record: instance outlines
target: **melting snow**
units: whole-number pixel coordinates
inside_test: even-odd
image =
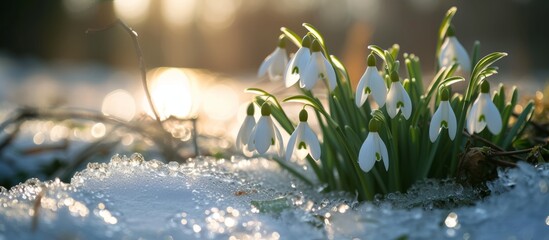
[[[275,162],[264,159],[243,159],[237,156],[231,159],[197,158],[183,164],[172,162],[166,164],[156,160],[145,161],[141,155],[135,154],[130,157],[114,155],[109,163],[92,163],[84,170],[75,175],[70,184],[54,181],[41,182],[33,178],[8,190],[0,187],[0,239],[33,239],[37,238],[60,239],[231,239],[395,239],[403,237],[416,239],[549,239],[549,164],[536,167],[520,163],[518,168],[500,172],[500,178],[488,185],[493,194],[482,200],[477,200],[466,206],[462,203],[478,198],[473,190],[445,181],[427,181],[414,187],[409,193],[391,195],[373,202],[356,203],[351,196],[341,193],[319,193],[278,168]],[[441,200],[449,208],[436,208]]]

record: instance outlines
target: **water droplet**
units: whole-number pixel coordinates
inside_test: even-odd
[[[178,163],[174,161],[170,161],[168,164],[168,167],[170,171],[178,171],[179,167],[179,164]]]

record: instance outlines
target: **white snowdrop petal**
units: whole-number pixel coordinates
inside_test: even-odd
[[[335,71],[333,67],[327,59],[323,57],[324,59],[324,64],[325,72],[324,77],[327,78],[328,86],[330,90],[331,91],[332,91],[336,88],[337,84],[336,76]]]
[[[247,145],[253,129],[255,125],[255,120],[253,116],[246,116],[246,117],[237,135],[236,144],[236,145],[239,150],[243,148],[246,144]]]
[[[448,122],[448,133],[451,140],[454,140],[457,130],[457,122],[455,114],[449,102],[447,101],[445,101],[448,109],[447,124]]]
[[[298,69],[297,71],[299,71],[299,67],[295,66],[295,57],[297,56],[293,55],[295,56],[291,58],[288,65],[284,76],[285,84],[286,87],[290,87],[299,81],[300,76],[299,73],[292,73],[293,70],[294,72],[294,68]]]
[[[440,66],[449,67],[453,64],[454,60],[458,63],[459,66],[456,75],[462,75],[464,76],[470,74],[471,70],[471,61],[467,52],[463,46],[454,35],[446,38],[441,48],[441,51],[438,59]]]
[[[276,81],[281,80],[282,77],[286,68],[288,61],[288,57],[285,48],[277,48],[273,54],[273,60],[269,68],[268,69],[269,77],[271,81]]]
[[[316,135],[311,128],[307,124],[303,131],[304,137],[305,138],[303,138],[308,146],[311,157],[316,160],[320,159],[321,154],[321,150],[319,141]]]
[[[274,137],[272,134],[273,134],[273,130],[272,121],[270,121],[270,117],[268,116],[261,116],[261,117],[256,127],[256,131],[254,137],[255,147],[259,154],[264,154],[269,149],[271,144]]]
[[[360,168],[365,172],[369,172],[373,167],[375,163],[375,158],[374,139],[371,132],[367,137],[362,145],[360,150],[358,159]]]
[[[284,154],[284,146],[282,137],[280,131],[274,125],[269,116],[269,120],[271,120],[271,127],[273,130],[274,134],[276,137],[275,144],[277,152],[279,157],[282,157]]]
[[[489,100],[485,106],[484,113],[487,126],[491,133],[495,134],[499,134],[502,128],[502,120],[499,112],[497,108],[494,103],[490,100]]]
[[[399,96],[398,95],[400,94],[398,90],[397,89],[397,83],[393,82],[391,85],[391,87],[388,94],[386,104],[386,108],[388,115],[392,118],[394,118],[397,114],[397,104]]]
[[[439,104],[439,108],[436,110],[431,119],[429,130],[429,134],[430,140],[431,142],[435,142],[440,132],[440,128],[442,119],[441,114],[441,107]]]
[[[368,79],[368,72],[369,66],[362,76],[358,83],[355,95],[355,103],[357,107],[361,107],[364,103],[369,95],[365,93],[365,91]]]
[[[247,147],[246,146],[247,151],[252,152],[255,150],[256,150],[255,143],[255,137],[258,125],[256,124],[252,131],[248,140]]]
[[[300,78],[300,74],[303,74],[303,70],[304,71],[310,57],[310,52],[308,48],[304,47],[302,47],[296,52],[289,62],[284,76],[285,82],[285,87],[289,87],[293,85],[297,82],[298,82]]]
[[[441,47],[439,57],[438,56],[439,65],[442,67],[447,67],[450,63],[452,57],[449,55],[451,55],[449,51],[450,51],[449,44],[449,38],[446,38],[443,43]]]
[[[475,131],[477,123],[478,118],[477,114],[479,106],[479,99],[477,98],[470,109],[467,116],[466,123],[466,127],[469,134],[473,134]]]
[[[372,67],[369,67],[370,74],[371,76],[369,80],[370,85],[371,93],[375,101],[378,105],[379,107],[383,107],[385,104],[387,96],[387,88],[385,82],[378,72],[376,68]]]
[[[299,126],[298,126],[291,135],[288,141],[287,147],[286,150],[286,155],[285,157],[286,161],[290,161],[294,150],[296,146],[296,142],[298,134],[298,130]]]
[[[399,87],[401,91],[401,100],[404,104],[404,105],[401,109],[401,111],[406,119],[409,119],[411,115],[412,109],[412,103],[410,98],[408,94],[400,83],[398,83]]]
[[[300,81],[300,83],[301,87],[305,88],[309,90],[310,90],[315,86],[319,76],[319,70],[317,62],[317,58],[322,56],[317,55],[321,53],[316,52],[314,53],[313,53],[310,60]]]
[[[386,171],[388,171],[389,165],[389,158],[387,148],[386,146],[378,134],[376,133],[379,146],[380,149],[378,150],[381,152],[381,156],[383,160],[383,161]]]
[[[270,54],[264,59],[264,60],[260,66],[259,70],[258,71],[258,77],[260,77],[264,76],[267,72],[268,69],[272,63],[274,59],[274,52]]]
[[[454,52],[456,59],[457,59],[462,71],[468,74],[471,70],[471,62],[467,52],[463,46],[458,40],[455,36],[449,38],[454,48]]]

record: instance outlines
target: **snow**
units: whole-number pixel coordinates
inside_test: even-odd
[[[210,157],[200,157],[181,164],[175,162],[165,163],[155,160],[145,161],[139,153],[129,157],[116,155],[107,163],[90,163],[84,171],[75,174],[70,184],[57,181],[42,182],[33,178],[8,190],[2,189],[0,193],[0,239],[73,239],[311,239],[393,239],[404,237],[411,239],[549,239],[549,164],[534,167],[520,162],[518,168],[499,171],[499,179],[488,184],[492,194],[481,201],[475,191],[452,182],[429,180],[416,186],[406,194],[396,193],[372,202],[357,203],[352,196],[342,193],[320,193],[280,169],[275,162],[262,158],[246,159],[239,157],[228,159],[217,159]],[[33,232],[33,215],[37,221]],[[37,198],[41,207],[37,209]]]

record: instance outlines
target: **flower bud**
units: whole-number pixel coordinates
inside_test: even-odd
[[[266,104],[263,104],[261,108],[261,112],[262,116],[269,116],[271,113],[271,106],[270,108],[269,104],[265,103]]]
[[[252,103],[250,103],[247,108],[247,115],[249,116],[253,116],[255,111],[254,104]]]
[[[302,47],[310,48],[313,40],[313,36],[309,33],[307,35],[306,34],[302,40],[302,44],[301,42]]]
[[[308,114],[306,110],[304,109],[302,109],[299,114],[299,118],[300,122],[306,122],[308,119]]]
[[[371,52],[368,57],[367,62],[369,67],[373,67],[376,66],[376,61],[375,57]]]
[[[374,118],[370,120],[369,125],[369,131],[372,132],[378,132],[381,126],[381,122],[378,120]]]
[[[311,51],[314,52],[320,52],[321,50],[321,46],[319,42],[318,43],[318,39],[317,41],[316,39],[312,41],[311,46]]]
[[[490,87],[489,83],[487,82],[489,81],[483,80],[480,87],[481,87],[481,93],[489,93]]]
[[[390,76],[392,82],[399,82],[399,77],[397,72],[395,71],[393,71]]]
[[[440,92],[440,95],[441,101],[448,101],[449,99],[449,90],[445,87],[443,87]]]

